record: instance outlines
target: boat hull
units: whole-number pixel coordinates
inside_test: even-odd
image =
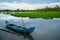
[[[6,29],[8,29],[15,32],[19,33],[23,32],[24,33],[32,33],[34,31],[35,27],[26,28],[19,26],[17,26],[13,24],[8,24],[7,26],[6,24]]]

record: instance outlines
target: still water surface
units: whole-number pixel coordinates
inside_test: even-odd
[[[31,32],[30,38],[29,36],[26,40],[60,40],[60,18],[46,19],[39,18],[31,19],[28,17],[24,18],[23,18],[25,26],[25,27],[29,27],[27,28],[34,26],[35,28],[34,32],[32,34]],[[11,23],[15,24],[19,26],[23,26],[22,23],[23,25],[22,20],[22,18],[20,17],[15,17],[8,14],[9,15],[4,14],[0,14],[0,29],[5,29],[6,24],[5,21],[6,20],[7,20]],[[9,33],[2,31],[0,31],[0,36],[2,39],[3,40],[25,40],[24,38],[25,37],[21,35],[19,36]]]

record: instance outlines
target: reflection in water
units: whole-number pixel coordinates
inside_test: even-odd
[[[29,27],[27,28],[34,26],[35,28],[34,32],[30,34],[34,37],[32,38],[29,34],[30,37],[27,36],[25,37],[31,40],[31,39],[34,40],[32,39],[37,40],[60,40],[60,18],[48,19],[37,18],[35,19],[23,18],[24,19],[25,27]],[[5,28],[6,24],[5,25],[5,20],[9,20],[8,21],[19,26],[24,26],[22,24],[21,17],[14,17],[10,15],[5,15],[1,14],[0,17],[0,28]],[[6,39],[3,40],[7,39],[6,40],[25,40],[21,38],[24,38],[24,36],[23,33],[21,37],[21,35],[18,37],[15,36],[17,35],[8,34],[10,33],[2,32],[0,30],[0,36],[1,36]],[[12,38],[11,39],[11,37],[12,37]],[[15,39],[13,39],[13,38],[14,38]],[[23,36],[23,37],[22,37],[22,36]]]
[[[33,38],[31,34],[27,33],[26,34],[24,33],[16,33],[12,31],[4,29],[0,29],[2,31],[8,32],[16,35],[19,37],[20,36],[24,36],[25,38],[24,39],[28,38],[29,40],[33,40]]]
[[[30,39],[28,40],[33,40],[33,38],[31,34],[26,34],[26,35],[23,33],[19,33],[19,35],[25,36],[23,37]]]

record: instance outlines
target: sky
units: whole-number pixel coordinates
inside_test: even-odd
[[[60,0],[0,0],[0,9],[14,9],[12,10],[18,9],[31,10],[40,9],[48,7],[51,7],[52,8],[56,6],[56,5],[60,6]]]

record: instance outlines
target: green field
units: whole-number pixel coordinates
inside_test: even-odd
[[[19,17],[25,17],[36,18],[60,18],[60,12],[58,11],[49,11],[47,12],[44,11],[40,12],[21,12],[11,13],[11,15]]]

